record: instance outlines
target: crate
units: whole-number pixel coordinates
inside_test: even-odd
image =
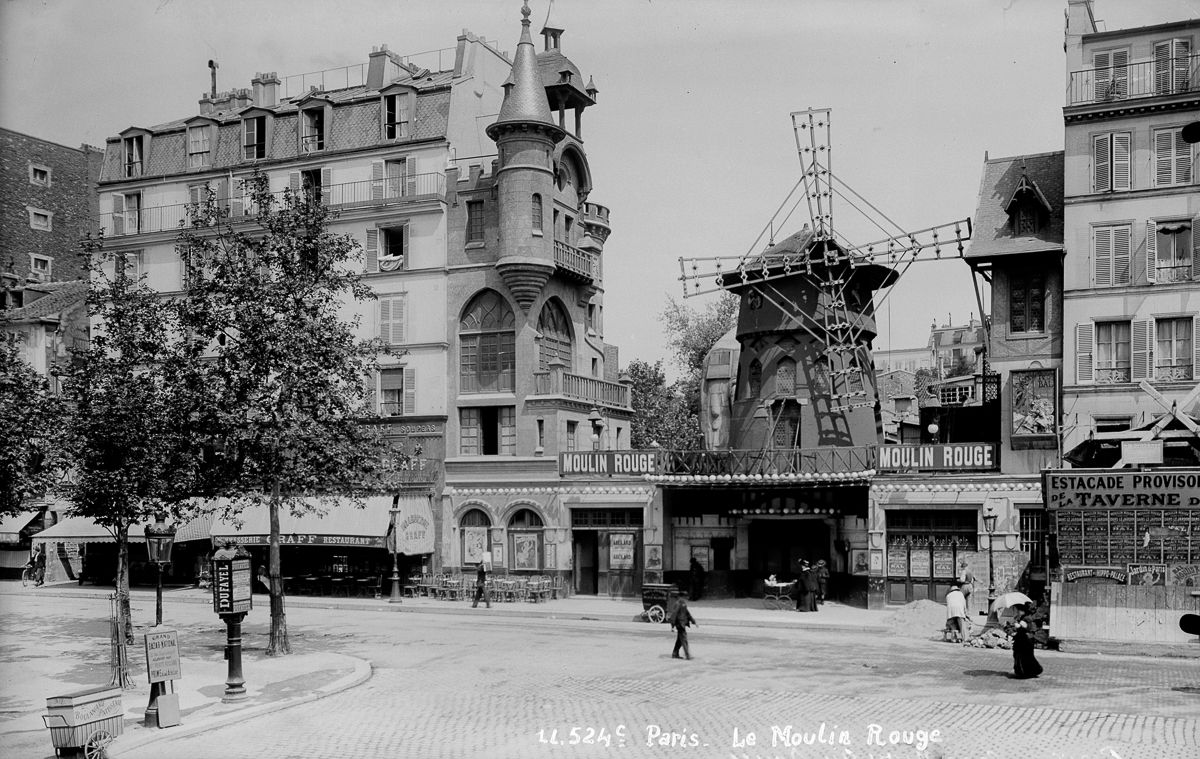
[[[113,738],[124,733],[124,708],[121,688],[111,686],[102,686],[60,696],[46,698],[47,714],[43,716],[44,725],[50,729],[52,742],[57,754],[59,749],[84,749],[89,743],[105,745]]]

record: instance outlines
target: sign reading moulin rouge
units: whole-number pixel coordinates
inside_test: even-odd
[[[639,476],[647,474],[656,474],[660,470],[658,453],[650,451],[593,451],[595,452],[559,453],[559,475],[617,476]]]
[[[171,630],[162,630],[145,633],[145,647],[147,666],[148,682],[152,683],[169,681],[181,679],[181,671],[177,631]]]
[[[252,607],[252,596],[250,560],[247,556],[229,559],[212,559],[212,583],[214,611],[219,614],[236,614],[250,611]]]
[[[954,470],[995,470],[999,468],[998,443],[960,443],[954,444],[885,445],[878,447],[878,469],[886,471],[925,470],[937,471]]]

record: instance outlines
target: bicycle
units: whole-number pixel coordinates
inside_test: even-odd
[[[27,587],[32,583],[35,587],[42,585],[42,577],[38,576],[41,574],[32,564],[26,564],[22,570],[21,579],[23,587]]]

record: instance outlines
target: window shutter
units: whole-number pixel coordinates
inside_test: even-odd
[[[407,417],[415,414],[415,367],[404,367],[404,385],[403,412]]]
[[[329,168],[322,168],[321,173],[321,189],[322,187],[321,197],[325,205],[331,205],[335,204],[332,197],[333,192],[332,175],[332,170]]]
[[[204,185],[193,185],[188,188],[189,203],[193,205],[200,205],[204,200]]]
[[[417,181],[416,164],[415,159],[409,157],[404,160],[405,188],[406,194],[413,195],[417,193]]]
[[[1192,146],[1184,140],[1182,128],[1171,132],[1174,136],[1174,161],[1175,165],[1174,180],[1175,184],[1189,184],[1192,179]]]
[[[1094,232],[1094,242],[1093,246],[1094,260],[1094,285],[1099,286],[1112,286],[1112,260],[1113,228],[1096,228]]]
[[[1131,189],[1131,168],[1130,157],[1131,137],[1130,133],[1118,133],[1112,135],[1112,190],[1118,191]]]
[[[1076,324],[1076,383],[1090,383],[1094,382],[1093,360],[1095,324],[1089,322]]]
[[[1193,280],[1200,279],[1200,214],[1192,218],[1192,240],[1193,244],[1192,255],[1192,276]]]
[[[1174,168],[1174,138],[1175,132],[1171,130],[1158,130],[1154,135],[1155,186],[1164,186],[1173,184]]]
[[[379,233],[378,229],[366,229],[366,244],[365,248],[366,256],[366,271],[369,273],[374,273],[378,271],[378,241]]]
[[[384,175],[384,161],[373,161],[371,164],[371,177],[372,181],[371,188],[371,200],[378,203],[384,199],[384,187],[383,183]]]
[[[1174,40],[1174,80],[1173,85],[1175,91],[1186,91],[1189,87],[1190,40],[1186,38]]]
[[[407,294],[393,298],[393,302],[392,317],[393,321],[392,328],[392,337],[393,341],[400,344],[404,344],[408,342],[407,329]]]
[[[365,403],[367,411],[372,415],[378,415],[379,410],[377,403],[378,394],[377,387],[379,379],[379,372],[372,372],[367,374],[364,380],[365,394]]]
[[[1131,284],[1131,227],[1126,226],[1113,229],[1112,248],[1112,285]]]
[[[1128,89],[1127,85],[1128,75],[1128,62],[1129,52],[1125,50],[1112,51],[1112,79],[1111,90],[1113,98],[1122,99],[1127,96]]]
[[[1170,91],[1172,66],[1171,55],[1172,44],[1170,40],[1154,44],[1154,85],[1156,94],[1165,94]]]
[[[1193,333],[1192,337],[1193,359],[1193,379],[1200,379],[1200,316],[1193,316]]]
[[[379,299],[379,337],[389,348],[392,343],[391,324],[392,326],[392,299],[384,297]]]
[[[1109,88],[1111,80],[1111,71],[1112,57],[1109,52],[1095,53],[1093,58],[1095,85],[1095,99],[1102,100],[1109,96]]]
[[[125,209],[124,196],[120,194],[113,194],[112,199],[113,207],[112,216],[114,235],[124,235],[124,215]]]
[[[1155,338],[1155,331],[1153,319],[1133,321],[1131,327],[1131,380],[1153,379],[1153,350]]]
[[[1146,226],[1146,272],[1147,280],[1152,283],[1156,282],[1157,258],[1157,224],[1153,221],[1147,221]]]
[[[302,186],[301,181],[301,174],[298,172],[289,172],[289,188],[295,192],[299,192]]]
[[[246,192],[246,185],[244,180],[231,178],[228,180],[229,188],[229,210],[231,215],[235,217],[240,217],[246,214],[249,204],[245,198]]]
[[[403,259],[402,268],[410,268],[410,257],[411,253],[410,242],[410,224],[404,224],[401,230],[401,235]]]
[[[1093,153],[1093,192],[1104,192],[1110,190],[1111,186],[1110,175],[1110,150],[1111,135],[1099,135],[1094,138]]]

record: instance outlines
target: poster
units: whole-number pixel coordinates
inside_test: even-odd
[[[463,527],[463,565],[473,565],[482,562],[487,549],[488,527]]]
[[[889,547],[887,554],[887,574],[890,576],[908,576],[908,551],[906,546],[902,545]]]
[[[1024,370],[1011,372],[1012,391],[1011,432],[1012,436],[1037,435],[1055,435],[1057,412],[1057,388],[1056,369],[1043,369],[1041,370]]]
[[[1128,583],[1132,586],[1160,586],[1166,584],[1167,568],[1165,564],[1144,563],[1142,564],[1129,564],[1128,569]]]
[[[956,576],[953,551],[949,549],[935,549],[933,556],[933,576],[939,578],[948,578]]]
[[[609,553],[609,568],[615,570],[628,570],[633,568],[634,562],[634,535],[630,533],[611,533],[610,538]]]
[[[931,577],[931,558],[929,549],[923,546],[913,548],[910,558],[910,575],[914,578],[919,578],[923,579]]]
[[[1168,584],[1189,587],[1200,587],[1200,564],[1179,563],[1181,564],[1173,564],[1169,567]]]
[[[538,549],[539,537],[538,533],[528,533],[514,532],[512,536],[513,556],[512,568],[518,570],[536,570],[540,568],[539,563],[540,558]]]
[[[178,638],[178,633],[174,630],[158,630],[144,634],[148,681],[152,683],[169,681],[181,679],[181,673]]]
[[[650,545],[645,547],[646,555],[646,570],[662,570],[662,546],[658,545]]]

